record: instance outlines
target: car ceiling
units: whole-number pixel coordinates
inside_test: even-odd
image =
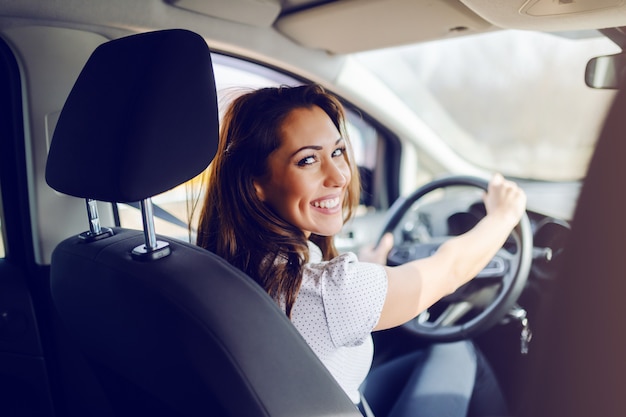
[[[483,0],[242,0],[168,0],[171,5],[207,15],[261,27],[273,27],[289,38],[306,47],[338,54],[355,52],[436,39],[442,39],[485,32],[498,29],[520,29],[550,31],[568,31],[623,26],[626,22],[626,8],[624,0],[512,0],[503,1]]]
[[[237,39],[240,45],[251,41],[239,39],[247,37],[256,30],[273,31],[275,35],[305,47],[333,55],[337,55],[438,39],[443,39],[503,29],[521,29],[547,31],[574,31],[626,26],[626,5],[624,0],[510,0],[504,1],[482,0],[157,0],[90,2],[87,7],[85,0],[60,0],[48,2],[37,0],[20,0],[0,2],[1,15],[11,24],[15,24],[17,18],[23,17],[24,23],[32,20],[66,26],[94,25],[101,28],[101,32],[110,37],[167,26],[185,27],[203,34],[211,34],[211,23],[216,18],[238,24],[240,34],[230,33],[225,41]],[[209,36],[219,41],[220,36]]]

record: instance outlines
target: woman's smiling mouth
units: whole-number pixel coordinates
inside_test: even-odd
[[[310,204],[316,208],[327,209],[332,209],[338,206],[340,202],[340,197],[336,197],[331,199],[317,200]]]

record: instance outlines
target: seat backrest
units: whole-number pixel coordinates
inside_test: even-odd
[[[96,49],[80,74],[61,113],[50,148],[45,180],[58,191],[87,200],[90,230],[61,242],[53,252],[50,270],[52,299],[60,316],[99,381],[115,415],[220,416],[357,416],[361,415],[276,304],[253,280],[214,254],[188,243],[155,235],[150,226],[150,198],[194,177],[209,164],[217,148],[218,109],[209,48],[201,37],[189,31],[175,29],[135,35],[108,42]],[[93,200],[112,202],[141,202],[148,231],[100,228]]]
[[[618,94],[606,119],[580,193],[572,224],[572,232],[561,261],[562,267],[555,280],[553,294],[541,312],[530,349],[534,357],[526,384],[527,391],[523,416],[541,417],[556,416],[581,417],[598,416],[609,417],[626,416],[626,334],[624,322],[626,315],[626,244],[626,194],[623,189],[626,176],[626,91],[623,86]]]

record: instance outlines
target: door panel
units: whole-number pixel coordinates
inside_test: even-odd
[[[24,143],[20,76],[16,60],[7,44],[0,38],[0,188],[2,197],[0,207],[0,223],[2,227],[2,258],[0,262],[0,416],[54,416],[48,380],[48,374],[37,322],[30,284],[41,284],[36,292],[47,292],[45,281],[28,278],[29,266],[32,261],[32,238],[30,232],[28,209],[28,196],[25,178]],[[31,268],[30,273],[39,269]]]

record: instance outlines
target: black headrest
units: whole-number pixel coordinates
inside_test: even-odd
[[[126,202],[139,201],[168,190],[196,176],[210,163],[217,149],[218,133],[218,114],[215,84],[209,48],[201,36],[187,30],[173,29],[128,36],[102,44],[94,51],[79,76],[63,108],[52,139],[46,170],[46,180],[51,187],[60,192],[78,197],[106,201]]]

